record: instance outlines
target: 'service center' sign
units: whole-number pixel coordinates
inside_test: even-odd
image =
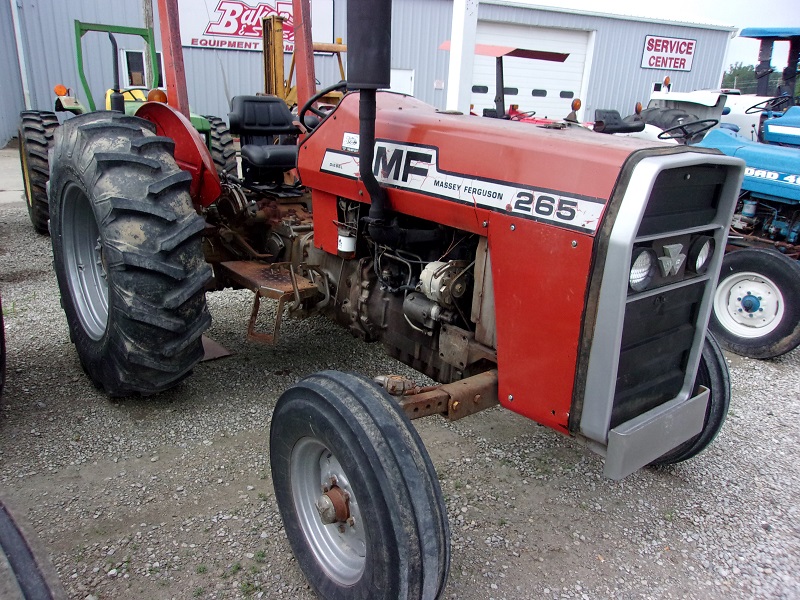
[[[641,67],[643,68],[690,71],[692,67],[693,57],[696,50],[696,41],[688,39],[669,38],[657,36],[646,36]]]

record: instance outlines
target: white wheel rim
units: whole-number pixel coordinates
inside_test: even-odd
[[[717,288],[714,299],[714,309],[716,317],[724,328],[738,337],[751,339],[763,337],[774,331],[781,323],[785,310],[784,298],[779,288],[772,280],[754,272],[743,272],[732,275],[721,281]]]
[[[366,544],[364,526],[357,500],[347,477],[337,459],[321,441],[308,437],[299,440],[292,450],[290,471],[292,492],[295,507],[301,527],[317,562],[330,578],[342,585],[354,585],[364,572],[366,561]],[[323,486],[328,485],[333,477],[337,486],[349,495],[348,505],[353,524],[340,523],[324,524],[317,509],[317,502],[322,494]]]

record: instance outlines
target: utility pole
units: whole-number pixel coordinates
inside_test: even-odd
[[[143,54],[144,56],[145,72],[152,80],[148,82],[150,89],[158,87],[158,79],[160,68],[159,64],[158,72],[152,62],[151,54],[146,48]],[[154,24],[152,0],[142,0],[144,23],[144,27],[153,31]]]

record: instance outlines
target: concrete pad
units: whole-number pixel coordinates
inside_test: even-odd
[[[13,143],[0,150],[0,204],[17,203],[25,203],[24,188],[19,158],[19,152],[14,141]]]

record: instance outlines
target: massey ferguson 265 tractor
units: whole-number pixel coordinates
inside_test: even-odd
[[[204,291],[226,287],[249,288],[256,294],[249,331],[254,339],[275,340],[284,311],[297,317],[324,312],[362,339],[381,341],[391,355],[441,383],[426,388],[392,375],[377,382],[332,370],[310,375],[280,396],[272,418],[269,453],[277,500],[293,552],[314,590],[323,598],[435,599],[444,594],[451,548],[446,511],[434,468],[410,419],[437,414],[456,420],[498,403],[573,438],[605,457],[605,475],[618,479],[648,464],[672,464],[695,456],[713,440],[726,416],[730,395],[726,362],[706,330],[728,229],[742,177],[743,162],[716,152],[605,136],[561,122],[546,127],[439,111],[409,96],[376,91],[389,86],[391,2],[348,1],[348,92],[332,112],[318,111],[311,96],[295,118],[278,97],[248,96],[233,99],[230,126],[241,138],[243,177],[219,179],[206,147],[183,114],[164,104],[146,103],[134,118],[109,111],[70,118],[56,131],[49,186],[51,229],[56,273],[73,342],[87,375],[110,395],[154,394],[186,378],[204,354],[200,337],[210,322]],[[272,332],[256,331],[262,300],[277,299],[277,321]],[[284,171],[296,166],[303,187],[285,184]],[[297,0],[294,14],[307,16],[308,5]]]

